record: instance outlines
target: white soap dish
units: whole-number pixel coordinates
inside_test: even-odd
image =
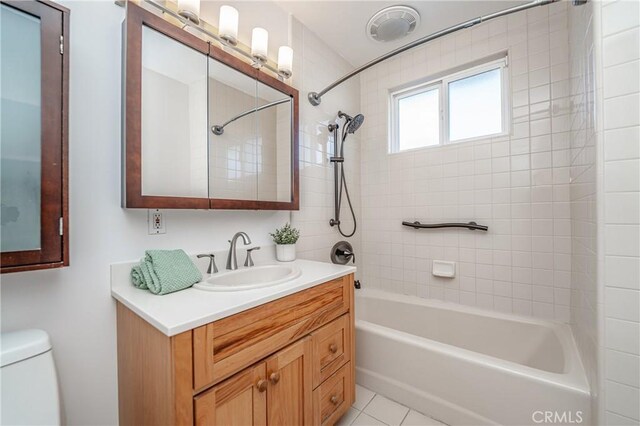
[[[455,262],[437,260],[433,260],[432,275],[440,277],[451,278],[455,277]]]

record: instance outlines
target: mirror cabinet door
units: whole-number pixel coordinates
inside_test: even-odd
[[[143,196],[208,198],[207,135],[207,55],[189,47],[147,26],[143,26],[142,31],[141,137],[142,159],[141,183]]]
[[[213,199],[238,200],[255,200],[257,192],[257,144],[256,131],[257,127],[256,102],[256,79],[212,58],[209,58],[208,80],[209,94],[209,197]]]
[[[256,152],[257,174],[257,197],[258,201],[291,202],[292,194],[292,187],[291,183],[292,175],[293,111],[293,100],[291,96],[281,92],[259,81],[257,87],[257,148]]]

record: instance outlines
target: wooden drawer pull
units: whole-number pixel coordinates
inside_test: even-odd
[[[331,353],[336,353],[338,349],[337,345],[333,343],[331,345],[330,343],[329,349]]]
[[[272,372],[269,379],[270,380],[273,385],[274,383],[274,385],[278,383],[280,379],[280,374],[277,372]]]
[[[262,379],[261,379],[257,382],[256,386],[259,392],[263,392],[266,391],[267,387],[268,384],[266,380]]]
[[[336,395],[332,395],[334,396],[331,396],[330,401],[332,404],[337,405],[339,401],[338,402],[338,397]]]

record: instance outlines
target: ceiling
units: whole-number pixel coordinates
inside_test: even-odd
[[[339,54],[354,66],[358,66],[387,52],[416,39],[470,19],[526,3],[527,1],[446,0],[434,1],[354,1],[274,0],[281,8],[291,13],[307,27],[322,39]],[[408,37],[388,43],[375,42],[366,36],[366,26],[369,19],[378,11],[392,5],[403,5],[412,7],[419,12],[421,19],[419,27]]]
[[[269,30],[269,57],[276,59],[278,46],[290,44],[289,36],[288,13],[293,15],[352,65],[358,66],[408,42],[467,20],[525,3],[528,1],[500,0],[425,0],[421,1],[355,0],[241,0],[202,0],[201,12],[203,18],[215,26],[218,24],[219,7],[223,4],[232,4],[239,12],[239,38],[245,45],[250,45],[252,27],[260,26]],[[388,43],[375,42],[366,36],[366,26],[369,19],[378,11],[386,7],[399,4],[412,7],[421,15],[421,22],[418,28],[408,37]]]

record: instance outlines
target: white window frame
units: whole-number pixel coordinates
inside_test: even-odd
[[[505,136],[509,134],[511,122],[510,92],[508,66],[508,57],[504,56],[498,59],[491,60],[444,76],[436,79],[429,79],[419,84],[390,91],[389,142],[389,153],[399,153],[421,149],[440,147],[451,144],[455,144]],[[450,141],[449,122],[449,83],[450,83],[490,71],[500,69],[501,74],[502,120],[502,128],[500,132],[476,137]],[[439,90],[440,131],[439,132],[439,144],[401,150],[399,144],[399,109],[398,104],[401,99],[435,89]]]

